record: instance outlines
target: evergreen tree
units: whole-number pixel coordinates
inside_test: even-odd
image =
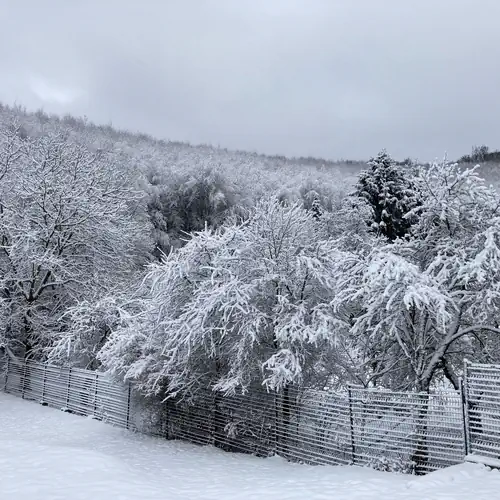
[[[408,170],[397,165],[386,150],[382,150],[379,154],[368,162],[370,168],[361,172],[353,195],[365,199],[372,208],[373,217],[369,224],[376,232],[386,237],[391,241],[407,236],[414,220],[408,216],[410,211],[419,205],[419,192],[416,180]]]
[[[316,197],[314,199],[310,210],[314,219],[318,220],[322,217],[323,213],[323,208],[322,208],[320,200]]]

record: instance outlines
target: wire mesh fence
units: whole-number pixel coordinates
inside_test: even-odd
[[[129,426],[130,397],[130,388],[110,380],[105,374],[76,368],[68,368],[28,361],[20,360],[9,357],[4,362],[3,388],[5,392],[49,406],[62,409],[82,416],[91,416],[109,423],[125,428]]]
[[[352,410],[352,432],[354,462],[363,465],[376,462],[382,457],[421,473],[452,465],[462,461],[465,453],[465,438],[463,421],[462,400],[460,394],[452,392],[433,394],[402,393],[359,389],[350,389],[350,403]]]
[[[465,369],[464,387],[465,387],[466,420],[468,452],[474,454],[500,460],[500,365],[484,365],[467,363]]]
[[[165,436],[170,439],[182,439],[201,444],[210,444],[225,450],[267,456],[274,451],[276,435],[275,402],[274,396],[262,391],[253,393],[251,397],[240,395],[225,397],[207,390],[197,398],[196,402],[190,404],[180,401],[167,401],[165,416],[167,421]]]
[[[308,389],[299,390],[294,388],[289,388],[277,397],[276,452],[289,460],[312,464],[346,464],[352,461],[349,421],[348,402],[345,394]]]
[[[400,393],[353,388],[343,394],[318,390],[289,388],[279,395],[256,390],[247,395],[224,397],[207,391],[193,404],[171,401],[165,404],[163,410],[164,419],[160,435],[170,439],[183,439],[199,444],[210,444],[226,450],[266,456],[277,454],[291,461],[310,464],[350,464],[380,466],[388,462],[402,471],[423,473],[463,461],[465,454],[465,433],[461,395],[456,392],[433,394]]]
[[[344,393],[289,387],[279,394],[266,392],[259,386],[244,395],[225,396],[207,390],[191,402],[171,400],[155,403],[153,420],[149,427],[144,426],[145,400],[131,391],[129,386],[112,381],[105,374],[86,370],[66,368],[10,358],[4,364],[0,381],[5,392],[81,415],[91,415],[116,425],[172,439],[183,440],[202,445],[212,445],[227,451],[252,454],[263,457],[277,454],[291,461],[310,464],[357,464],[384,468],[387,464],[403,472],[423,473],[462,462],[467,452],[497,459],[500,455],[500,366],[480,365],[466,365],[463,392],[453,391],[431,394],[397,392],[351,387]]]

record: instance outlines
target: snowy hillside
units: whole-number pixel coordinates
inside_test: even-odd
[[[354,467],[312,467],[290,464],[278,458],[264,459],[228,453],[209,448],[151,438],[114,428],[93,420],[77,417],[1,394],[0,399],[0,426],[2,433],[0,440],[0,498],[18,500],[117,500],[250,500],[317,500],[331,498],[338,500],[469,500],[494,500],[500,490],[500,472],[469,464],[460,465],[417,478]]]

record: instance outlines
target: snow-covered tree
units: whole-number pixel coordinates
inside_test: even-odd
[[[139,389],[148,394],[193,395],[207,387],[226,393],[247,390],[255,384],[264,385],[272,390],[286,390],[289,385],[323,383],[334,368],[328,353],[334,350],[336,339],[336,323],[330,306],[335,269],[331,264],[340,262],[332,239],[325,241],[322,227],[314,222],[313,216],[298,205],[287,206],[273,200],[259,203],[246,222],[225,225],[217,231],[207,230],[195,234],[183,248],[170,254],[163,262],[150,265],[145,282],[145,293],[141,302],[143,313],[131,319],[129,324],[115,330],[100,355],[100,359],[113,372],[135,381]]]
[[[500,303],[500,224],[498,195],[479,178],[475,169],[461,171],[458,166],[442,162],[422,171],[423,197],[421,205],[407,215],[416,217],[419,221],[412,227],[410,240],[401,240],[373,250],[367,257],[360,254],[353,254],[352,265],[344,267],[344,275],[339,278],[339,289],[333,302],[335,309],[358,344],[357,356],[365,374],[372,382],[395,388],[427,391],[436,377],[443,376],[456,386],[456,363],[476,340],[500,335],[497,316]]]
[[[147,249],[149,228],[145,219],[140,195],[134,190],[125,167],[116,165],[102,152],[94,152],[60,134],[46,134],[33,138],[16,133],[17,127],[8,127],[0,131],[0,287],[6,319],[2,341],[17,353],[39,357],[68,326],[60,319],[61,314],[79,300],[94,299],[122,285],[135,271],[144,258]]]
[[[371,207],[364,199],[355,197],[346,197],[334,211],[323,213],[319,219],[321,225],[323,229],[325,239],[330,238],[334,240],[337,248],[347,251],[353,251],[357,253],[366,253],[366,251],[376,246],[387,241],[369,229],[371,228],[365,222],[373,217],[373,211]]]
[[[316,220],[319,220],[323,214],[324,212],[321,203],[317,197],[315,197],[312,203],[310,210]]]
[[[67,309],[60,318],[67,326],[64,332],[55,336],[54,342],[50,347],[48,357],[50,361],[66,365],[81,367],[94,370],[100,367],[98,356],[99,352],[107,342],[112,332],[120,326],[129,322],[132,314],[134,314],[134,306],[123,293],[98,297],[94,300],[82,300]]]
[[[167,183],[161,183],[161,176],[149,175],[149,182],[147,186],[147,191],[149,195],[148,204],[148,212],[154,228],[154,237],[156,245],[156,254],[159,259],[163,253],[168,253],[171,249],[179,248],[189,237],[190,233],[203,230],[206,223],[210,227],[218,227],[229,214],[235,203],[233,194],[220,174],[215,171],[207,169],[202,169],[192,174],[175,175],[169,178]]]
[[[353,195],[365,199],[372,209],[372,218],[368,220],[374,231],[393,241],[398,238],[404,238],[409,232],[414,219],[407,216],[419,203],[420,195],[416,180],[408,169],[398,165],[384,149],[379,154],[368,162],[369,169],[362,171],[359,175]]]

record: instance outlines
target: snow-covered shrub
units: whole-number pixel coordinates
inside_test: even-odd
[[[386,472],[389,472],[405,474],[415,474],[415,464],[411,461],[406,460],[402,457],[396,458],[378,457],[370,460],[367,466],[375,470]]]
[[[168,404],[160,399],[156,398],[145,397],[137,391],[133,390],[131,394],[131,399],[129,421],[130,428],[141,433],[155,436],[168,437],[168,417],[169,413]]]
[[[227,393],[246,390],[254,383],[263,384],[271,390],[280,390],[291,384],[314,383],[317,377],[325,377],[335,366],[328,354],[335,349],[337,334],[336,320],[330,303],[333,297],[337,263],[342,262],[333,240],[325,240],[323,227],[315,221],[312,215],[297,205],[284,205],[274,200],[258,203],[247,222],[225,225],[215,231],[207,229],[194,235],[184,247],[171,254],[162,262],[150,265],[144,285],[144,294],[141,300],[142,313],[131,319],[129,324],[115,330],[99,357],[108,368],[134,381],[145,394],[160,393],[191,395],[207,387]]]
[[[95,370],[100,366],[97,356],[100,350],[106,343],[112,331],[129,321],[130,315],[134,313],[133,303],[130,304],[123,290],[117,290],[114,295],[100,297],[95,300],[83,300],[68,308],[61,316],[61,321],[67,325],[65,329],[54,336],[54,341],[47,350],[48,359],[53,362]]]

